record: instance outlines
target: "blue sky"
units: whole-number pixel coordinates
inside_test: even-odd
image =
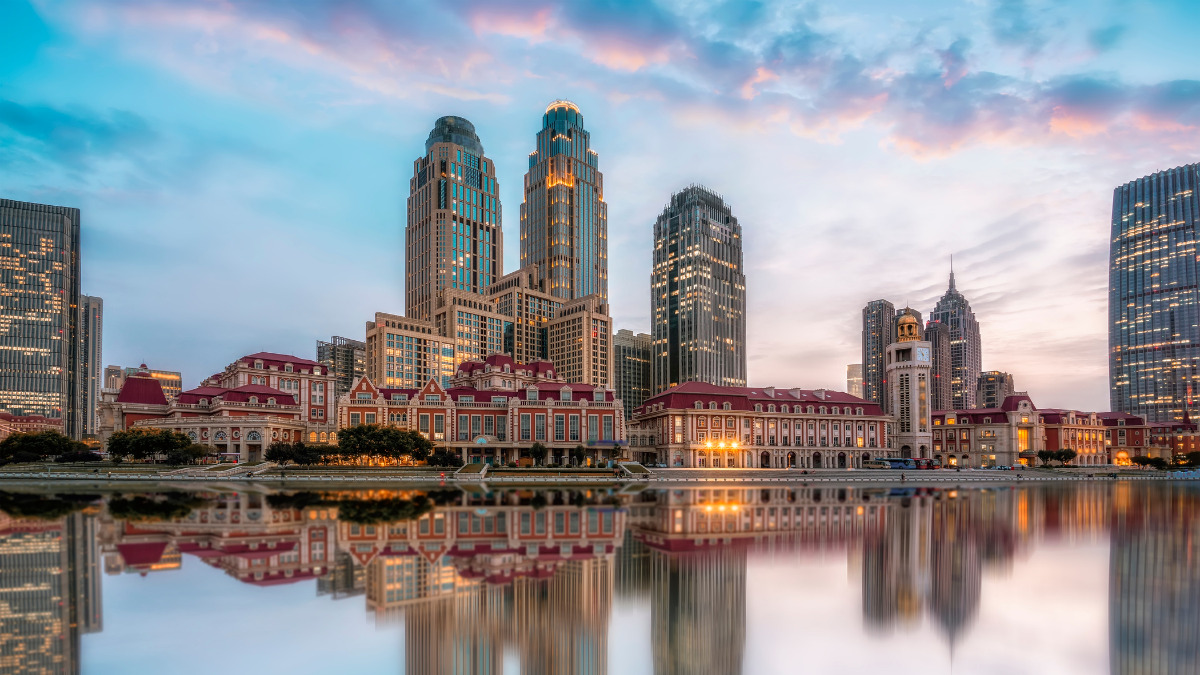
[[[611,301],[617,327],[646,331],[652,222],[673,190],[698,181],[725,195],[744,227],[748,278],[750,381],[756,385],[844,387],[844,365],[859,360],[860,306],[880,296],[927,312],[945,287],[949,256],[983,327],[984,368],[1011,371],[1039,405],[1107,409],[1106,299],[1109,216],[1113,187],[1154,171],[1200,160],[1200,73],[1196,73],[1200,9],[1188,2],[981,1],[964,3],[580,2],[275,2],[107,0],[47,2],[0,4],[0,196],[80,207],[84,212],[84,292],[105,298],[105,362],[181,369],[189,386],[243,354],[267,349],[312,357],[315,340],[335,334],[358,338],[375,311],[402,312],[403,225],[408,176],[434,118],[453,113],[473,120],[498,171],[507,237],[505,271],[517,269],[520,186],[544,104],[558,97],[579,103],[599,155],[609,207]]]

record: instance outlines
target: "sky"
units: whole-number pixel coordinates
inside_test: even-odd
[[[579,104],[604,176],[609,218],[610,301],[615,327],[648,333],[652,227],[672,192],[698,182],[722,194],[743,226],[748,304],[749,384],[845,389],[845,365],[860,362],[861,307],[877,297],[928,312],[946,287],[950,264],[981,325],[984,369],[1009,371],[1039,406],[1107,410],[1107,265],[1112,189],[1149,173],[1200,160],[1200,8],[1193,2],[978,0],[967,2],[715,2],[450,0],[419,2],[169,0],[0,2],[0,197],[78,207],[83,213],[83,292],[105,299],[104,362],[181,370],[187,387],[245,354],[267,350],[313,358],[316,340],[338,335],[359,339],[376,311],[403,312],[404,212],[412,166],[436,117],[455,114],[472,120],[497,170],[506,235],[504,271],[517,270],[521,184],[545,104],[561,97]]]

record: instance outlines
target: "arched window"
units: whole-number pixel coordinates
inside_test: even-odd
[[[268,405],[274,405],[276,404],[276,400],[274,397],[270,397],[267,401]]]
[[[723,405],[723,409],[726,410],[731,410],[731,403],[727,402],[726,401]]]
[[[863,415],[863,408],[859,407],[860,408],[856,408],[856,410],[855,414],[860,416]]]
[[[789,413],[790,410],[788,405],[786,404],[785,404],[781,406],[781,412],[785,413]]]
[[[261,441],[261,434],[257,431],[251,431],[247,433],[247,441]]]
[[[806,412],[809,414],[813,414],[814,412],[814,407],[810,405],[807,408]]]
[[[710,401],[709,404],[709,409],[712,410],[716,410],[717,408],[717,403],[714,401]]]
[[[694,409],[698,409],[696,410],[702,409],[702,402],[697,400],[694,404]]]
[[[258,402],[258,397],[256,396],[250,396],[249,401],[249,403],[253,404],[257,404]]]
[[[318,437],[316,432],[310,432],[309,435],[309,442],[312,443],[316,443],[318,438]]]
[[[776,412],[776,405],[774,404],[769,404],[768,407],[768,412],[772,412],[772,413]]]
[[[824,405],[819,408],[819,412],[822,416],[823,415],[827,414],[827,409]]]
[[[754,408],[755,412],[762,412],[762,405],[760,404],[755,404]]]
[[[841,413],[840,412],[840,408],[838,406],[834,406],[832,409],[832,414],[836,415]]]

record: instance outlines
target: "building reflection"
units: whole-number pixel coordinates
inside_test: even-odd
[[[861,616],[869,634],[936,628],[951,652],[975,631],[985,578],[1009,575],[1017,562],[1046,542],[1102,541],[1110,536],[1110,667],[1113,675],[1200,673],[1200,489],[1181,483],[1094,483],[973,489],[830,487],[809,486],[651,491],[631,495],[583,491],[452,492],[410,517],[389,522],[350,522],[346,505],[385,500],[419,500],[423,493],[402,490],[329,493],[317,501],[277,500],[256,492],[154,497],[144,517],[116,497],[65,502],[53,497],[0,514],[0,673],[76,673],[80,667],[80,635],[102,629],[100,567],[108,574],[174,574],[191,559],[244,584],[266,587],[312,581],[318,595],[332,599],[358,598],[378,625],[403,624],[405,673],[501,673],[515,659],[521,673],[607,673],[613,602],[647,602],[655,674],[740,674],[746,651],[747,575],[757,558],[803,552],[843,555],[861,588]]]

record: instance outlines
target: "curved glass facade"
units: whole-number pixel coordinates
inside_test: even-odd
[[[1111,230],[1109,288],[1110,401],[1113,410],[1139,415],[1152,422],[1182,421],[1185,409],[1190,407],[1197,390],[1197,366],[1200,359],[1200,292],[1196,242],[1200,203],[1196,193],[1200,164],[1192,164],[1147,176],[1118,187],[1114,192]]]

